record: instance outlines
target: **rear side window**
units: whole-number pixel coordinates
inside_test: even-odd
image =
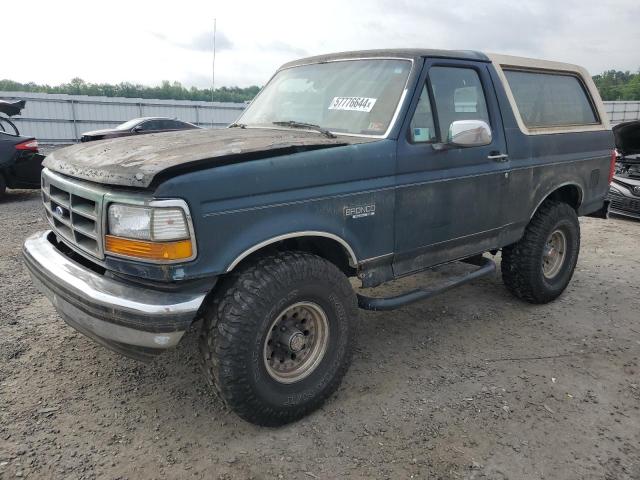
[[[581,81],[574,75],[510,70],[505,70],[504,72],[513,95],[522,120],[527,127],[543,127],[566,126],[594,124],[598,123],[598,119]]]
[[[161,128],[158,120],[149,120],[151,121],[142,122],[144,123],[140,124],[142,130],[145,131],[158,130]]]
[[[160,129],[173,129],[180,128],[180,124],[179,126],[175,121],[171,120],[161,120],[160,123]]]

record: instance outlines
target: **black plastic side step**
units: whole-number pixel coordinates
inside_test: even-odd
[[[366,310],[381,311],[386,311],[396,309],[421,300],[427,299],[456,287],[467,283],[478,278],[494,273],[496,270],[496,265],[494,261],[488,258],[479,256],[463,260],[463,262],[479,266],[477,270],[465,274],[459,277],[449,280],[439,287],[432,289],[419,289],[411,291],[401,295],[390,297],[369,297],[358,294],[357,297],[359,307]]]

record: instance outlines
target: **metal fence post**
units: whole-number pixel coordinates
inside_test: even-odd
[[[76,143],[79,141],[79,137],[77,124],[77,120],[75,104],[76,104],[75,100],[70,100],[72,113],[72,118],[74,130],[75,141]]]

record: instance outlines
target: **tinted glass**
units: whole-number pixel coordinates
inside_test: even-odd
[[[441,141],[446,141],[451,123],[458,120],[482,120],[489,124],[489,118],[484,94],[481,82],[477,72],[470,68],[448,67],[436,67],[431,68],[429,72],[437,113],[437,119],[440,130]]]
[[[180,128],[180,124],[179,126],[176,121],[170,120],[161,120],[159,121],[160,125],[160,129],[167,130]]]
[[[161,128],[160,121],[156,120],[151,120],[149,121],[144,122],[140,125],[142,130],[143,131],[158,130]]]
[[[505,75],[523,121],[527,127],[544,127],[589,124],[598,123],[598,119],[579,79],[576,76],[535,72],[515,71],[504,70]]]
[[[248,107],[237,122],[253,126],[273,126],[272,122],[292,121],[316,124],[335,132],[359,134],[382,135],[388,129],[399,102],[412,66],[410,61],[373,59],[369,60],[337,61],[288,68],[278,72],[258,96]]]

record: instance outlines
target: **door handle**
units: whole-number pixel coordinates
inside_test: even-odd
[[[508,154],[504,154],[497,152],[491,152],[491,153],[487,158],[494,161],[499,162],[504,162],[508,161]]]

